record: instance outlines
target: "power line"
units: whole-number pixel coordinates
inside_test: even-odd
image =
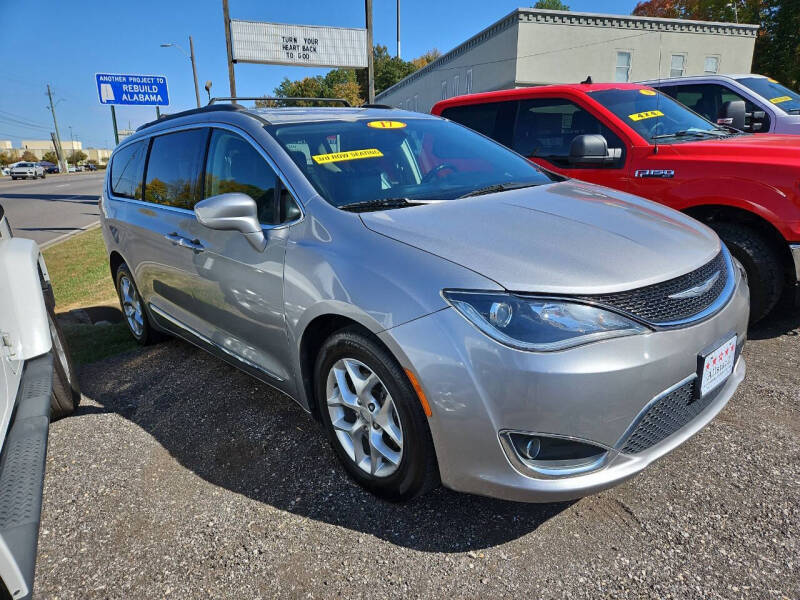
[[[31,120],[24,116],[13,113],[6,111],[0,110],[0,118],[7,118],[20,121],[29,124],[38,126],[47,127],[40,123]]]
[[[0,115],[0,123],[10,126],[18,127],[22,127],[32,129],[40,129],[49,130],[49,127],[41,125],[29,124],[25,122],[14,119],[7,118]]]

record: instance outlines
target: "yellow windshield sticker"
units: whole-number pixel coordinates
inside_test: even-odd
[[[770,99],[770,103],[777,104],[792,100],[791,96],[786,95]]]
[[[638,121],[656,117],[665,116],[660,110],[652,110],[628,115],[628,118],[634,121]]]
[[[368,127],[379,129],[399,129],[404,128],[408,125],[405,122],[388,120],[382,120],[378,121],[371,121],[367,123]]]
[[[657,93],[653,90],[645,89],[640,89],[638,93],[649,96],[655,96],[656,94]]]
[[[368,158],[382,157],[383,155],[377,148],[371,148],[367,149],[348,151],[317,155],[312,156],[313,160],[318,164],[322,164]]]

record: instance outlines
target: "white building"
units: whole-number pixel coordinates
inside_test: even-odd
[[[708,73],[750,73],[758,25],[753,25],[558,11],[521,8],[509,14],[428,65],[376,96],[376,102],[428,113],[437,101],[462,94],[555,83],[577,83],[591,76],[594,82],[631,81]]]

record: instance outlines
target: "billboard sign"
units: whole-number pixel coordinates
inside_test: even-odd
[[[366,29],[296,25],[238,20],[230,20],[230,26],[232,59],[234,63],[280,64],[298,66],[367,68],[367,40]]]
[[[118,105],[163,106],[169,106],[169,98],[167,80],[164,76],[138,75],[104,74],[96,74],[96,81],[99,100],[101,104]]]

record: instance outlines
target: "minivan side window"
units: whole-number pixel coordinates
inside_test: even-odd
[[[142,200],[142,185],[144,166],[147,149],[147,139],[131,144],[122,148],[115,153],[111,165],[110,181],[112,193],[117,196],[125,198]]]
[[[282,186],[276,173],[256,149],[247,141],[238,135],[221,129],[214,129],[211,136],[206,166],[205,193],[206,198],[220,194],[237,192],[246,194],[255,200],[258,210],[259,220],[262,224],[275,225],[295,219],[300,215],[300,211],[288,191]],[[279,202],[276,193],[281,197]]]
[[[515,116],[516,102],[510,101],[503,102],[483,103],[449,107],[442,111],[441,116],[456,122],[495,140],[507,146],[511,146],[511,131]]]
[[[165,134],[153,138],[148,160],[144,200],[158,204],[191,210],[202,197],[202,171],[204,154],[208,137],[208,128],[200,128]]]
[[[620,138],[589,111],[570,100],[559,98],[537,98],[520,101],[513,133],[512,148],[520,154],[529,158],[534,157],[542,158],[560,167],[580,168],[568,162],[571,143],[577,135],[598,134],[604,136],[610,149],[620,149],[620,159],[613,164],[613,168],[620,168],[624,163],[625,146]]]

